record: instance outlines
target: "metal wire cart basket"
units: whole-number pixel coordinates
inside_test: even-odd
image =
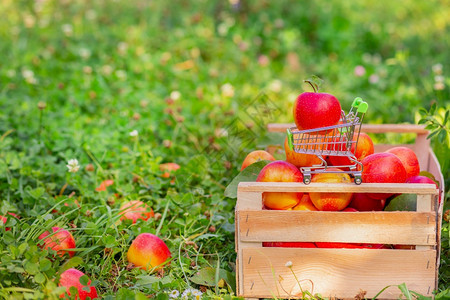
[[[303,174],[303,182],[308,185],[311,181],[311,174],[324,173],[346,173],[353,176],[355,184],[362,184],[362,178],[361,178],[363,167],[351,151],[353,144],[355,154],[361,127],[364,116],[368,108],[368,104],[358,97],[353,102],[349,113],[345,115],[344,111],[341,111],[341,119],[337,125],[305,130],[298,130],[295,126],[287,129],[288,142],[290,149],[298,153],[316,155],[321,161],[321,165],[314,165],[310,167],[301,167],[300,169]],[[346,157],[350,160],[350,164],[346,165],[334,166],[331,171],[325,158],[327,156],[342,156]],[[341,171],[334,169],[339,168]]]

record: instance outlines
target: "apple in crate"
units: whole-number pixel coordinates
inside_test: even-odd
[[[266,151],[262,150],[255,150],[248,154],[244,160],[241,167],[241,171],[243,170],[250,165],[259,161],[264,160],[274,161],[276,160],[271,154]]]
[[[311,192],[309,194],[312,202],[317,209],[321,211],[339,211],[344,209],[348,206],[350,202],[352,197],[352,193],[341,193],[325,192],[321,193]],[[351,183],[352,181],[349,175],[345,173],[319,173],[313,175],[311,182],[341,183]],[[328,168],[329,171],[340,171],[339,169],[335,168]]]
[[[412,149],[405,147],[398,146],[400,147],[395,147],[387,150],[386,153],[391,153],[397,156],[400,160],[405,168],[407,174],[407,178],[415,176],[418,176],[420,172],[420,168],[418,159],[415,153]]]
[[[356,132],[352,140],[355,142],[357,141],[357,144],[353,143],[350,150],[355,156],[358,161],[362,160],[369,155],[374,154],[374,145],[372,139],[368,135],[364,133],[359,133],[359,139]],[[339,166],[354,165],[354,162],[350,161],[349,157],[343,156],[333,156],[329,155],[328,159],[333,166]],[[345,148],[341,149],[333,148],[333,144],[329,143],[328,150],[334,150],[345,151]]]
[[[125,203],[121,205],[119,214],[121,215],[120,221],[121,220],[127,219],[132,220],[133,224],[137,222],[138,219],[146,220],[154,216],[154,213],[152,209],[146,204],[141,201],[137,200],[134,200],[126,202]]]
[[[66,287],[66,291],[70,298],[71,299],[79,299],[83,300],[87,298],[94,299],[98,298],[97,292],[95,286],[90,286],[91,280],[87,281],[87,286],[81,284],[80,279],[85,274],[77,269],[71,268],[62,273],[60,276],[59,286]],[[77,290],[77,295],[72,295],[70,292],[70,287],[75,287]],[[64,298],[65,294],[61,294],[60,298]]]
[[[358,211],[382,211],[384,208],[386,201],[385,199],[380,200],[371,198],[365,193],[354,193],[351,201],[349,205],[349,208],[353,208],[357,210]]]
[[[407,174],[405,169],[400,159],[396,155],[389,153],[383,152],[385,153],[375,153],[364,158],[361,162],[363,164],[362,181],[365,183],[405,183],[407,178]],[[380,200],[385,199],[393,195],[392,193],[371,193],[367,195],[371,198]]]
[[[308,83],[314,88],[314,92],[305,92],[299,95],[296,100],[293,107],[293,115],[296,126],[300,130],[314,129],[322,127],[334,126],[339,122],[341,115],[341,107],[340,103],[336,97],[327,93],[317,93],[318,86],[309,80],[304,81]],[[320,133],[323,134],[327,133],[327,130]]]
[[[160,270],[169,259],[170,259],[171,255],[170,251],[166,244],[158,236],[148,233],[143,233],[138,235],[132,243],[127,253],[127,257],[128,261],[136,266],[146,270]]]
[[[55,250],[60,257],[62,257],[67,253],[70,257],[74,256],[75,252],[69,250],[76,248],[75,240],[70,232],[66,230],[59,227],[52,227],[52,234],[48,231],[41,234],[38,239],[43,241],[42,248],[45,249],[50,249]]]
[[[311,242],[263,242],[262,245],[264,247],[273,247],[292,248],[316,248],[316,247],[315,243]]]
[[[419,183],[434,184],[438,190],[439,187],[437,183],[435,181],[428,177],[420,175],[416,176],[409,177],[406,181],[406,183]],[[439,195],[439,203],[441,203],[441,195]]]
[[[292,210],[297,210],[314,211],[318,211],[318,210],[314,205],[312,202],[308,193],[304,193],[300,201],[297,205],[292,208]]]
[[[263,168],[261,170],[256,180],[258,182],[302,182],[303,176],[298,168],[288,162],[279,160],[280,161],[275,161],[268,164]],[[264,192],[262,195],[264,206],[269,209],[282,210],[290,209],[298,204],[302,197],[303,193],[275,192]]]

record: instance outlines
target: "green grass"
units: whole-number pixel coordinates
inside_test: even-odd
[[[346,111],[357,95],[370,104],[365,123],[418,123],[420,107],[428,109],[436,102],[442,115],[449,108],[449,8],[444,1],[308,1],[243,1],[234,6],[226,1],[105,1],[22,1],[4,0],[0,6],[0,211],[17,213],[21,219],[10,218],[6,226],[13,229],[0,232],[0,297],[55,298],[60,292],[53,280],[59,271],[72,266],[88,274],[103,298],[127,299],[140,293],[166,299],[169,291],[208,286],[204,294],[213,297],[233,296],[234,248],[234,200],[223,196],[224,189],[238,172],[244,156],[255,148],[263,148],[281,138],[266,134],[264,127],[268,122],[292,122],[291,108],[296,95],[309,88],[301,81],[313,73],[326,80],[322,90],[335,94]],[[174,256],[163,276],[127,267],[126,253],[132,240],[141,232],[158,233],[167,243]],[[60,258],[38,248],[38,236],[53,226],[69,228],[76,239],[78,251],[74,259]],[[162,217],[136,222],[118,222],[121,202],[140,198]],[[444,220],[439,291],[444,293],[450,284],[448,222]],[[448,194],[449,178],[448,147],[434,140],[433,147],[442,164]],[[161,176],[159,164],[173,161],[180,165],[175,182]],[[76,173],[67,172],[66,163],[73,158],[79,159],[82,168]],[[94,190],[107,178],[115,183],[102,193]],[[355,76],[355,66],[364,66],[365,74]],[[387,136],[388,142],[397,142],[397,136]],[[89,164],[93,164],[93,172],[84,168]],[[128,135],[134,130],[138,131],[138,137]],[[218,286],[216,278],[225,281]],[[220,136],[226,129],[228,136]]]

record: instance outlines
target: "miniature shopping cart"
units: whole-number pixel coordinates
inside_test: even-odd
[[[362,122],[365,114],[368,108],[368,104],[358,97],[352,103],[351,109],[347,115],[342,110],[340,120],[337,125],[306,130],[299,130],[295,127],[287,129],[289,147],[294,151],[298,153],[316,155],[321,161],[321,165],[314,165],[310,167],[301,167],[300,169],[303,174],[303,182],[308,185],[311,181],[311,174],[324,173],[346,173],[354,176],[354,181],[358,186],[362,181],[362,174],[363,166],[351,151],[353,144],[355,154],[358,141]],[[346,165],[334,166],[331,171],[325,158],[328,156],[343,156],[348,158],[350,163]]]

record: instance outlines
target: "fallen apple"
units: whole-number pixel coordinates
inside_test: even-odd
[[[61,273],[59,282],[59,286],[66,287],[66,293],[69,295],[70,299],[77,299],[84,300],[89,297],[90,299],[94,299],[99,298],[95,287],[90,285],[92,280],[88,280],[87,285],[82,285],[80,281],[80,277],[84,276],[84,273],[74,268],[71,268]],[[72,295],[70,292],[70,287],[75,287],[77,291],[77,295]],[[65,294],[61,294],[59,298],[65,298]]]
[[[171,255],[170,251],[166,244],[158,236],[148,233],[142,233],[137,236],[133,241],[127,253],[127,257],[128,261],[136,266],[146,270],[158,270],[162,269],[165,263],[170,259]]]
[[[52,227],[52,233],[46,231],[39,236],[38,239],[43,241],[42,248],[45,249],[51,249],[58,252],[56,253],[61,257],[68,253],[69,257],[74,257],[75,252],[69,250],[76,248],[75,240],[70,232],[66,230],[59,227]]]

